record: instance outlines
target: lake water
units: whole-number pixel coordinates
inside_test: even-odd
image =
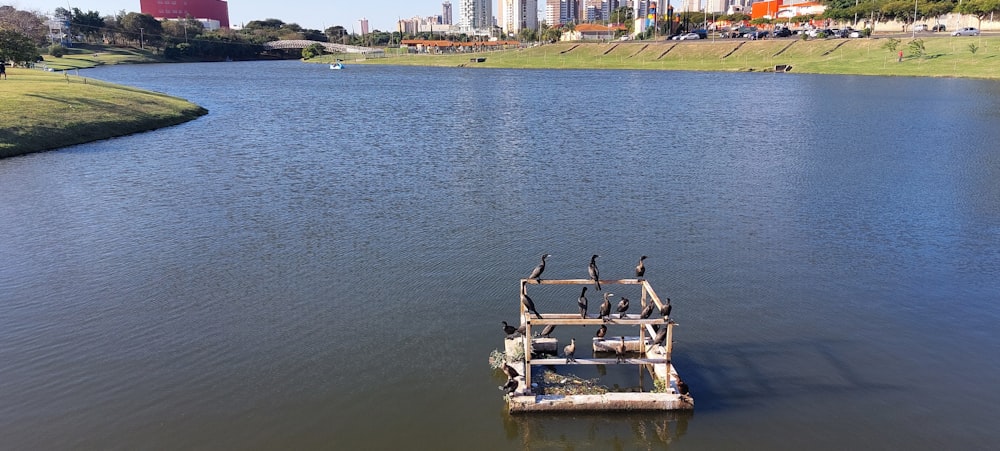
[[[350,66],[342,72],[294,61],[107,67],[81,74],[178,95],[208,108],[210,115],[174,128],[0,161],[0,449],[549,449],[994,449],[1000,445],[996,424],[1000,367],[1000,84],[993,81],[732,73],[494,70]],[[501,320],[516,322],[518,278],[527,276],[542,253],[550,253],[547,278],[584,278],[590,254],[598,254],[603,278],[628,277],[640,254],[648,255],[646,276],[660,295],[671,298],[677,322],[674,363],[697,401],[693,414],[633,413],[509,416],[486,357],[502,345]],[[540,311],[574,311],[577,291],[532,287]],[[553,334],[562,341],[592,337],[594,328],[562,326]],[[604,369],[614,383],[628,379],[614,366]]]

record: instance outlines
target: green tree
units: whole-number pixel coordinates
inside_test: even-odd
[[[323,54],[325,49],[322,44],[314,43],[303,49],[302,50],[302,58],[307,60],[321,55]]]
[[[99,12],[95,11],[84,12],[77,8],[73,8],[70,20],[70,33],[75,36],[84,36],[88,41],[93,42],[99,39],[106,26],[105,19],[101,17]]]
[[[26,36],[34,42],[40,44],[45,42],[47,38],[48,30],[42,17],[36,14],[26,11],[21,11],[16,9],[11,6],[0,6],[0,30],[6,30],[13,31],[22,35]]]
[[[161,38],[163,34],[162,24],[151,15],[132,12],[125,15],[121,20],[122,31],[135,42],[144,47],[147,45],[154,47],[158,46],[162,42]]]
[[[981,28],[982,19],[983,20],[1000,12],[1000,0],[964,0],[963,2],[959,3],[955,10],[960,13],[976,16],[979,22],[978,27]]]
[[[40,57],[35,39],[22,33],[12,30],[0,29],[0,61],[12,61],[16,64],[26,64],[35,62]]]

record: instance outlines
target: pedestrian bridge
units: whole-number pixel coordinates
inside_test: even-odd
[[[268,49],[303,49],[311,45],[316,44],[321,44],[328,53],[343,53],[364,54],[368,55],[375,54],[383,54],[385,50],[373,48],[308,40],[279,40],[265,43],[263,46]]]

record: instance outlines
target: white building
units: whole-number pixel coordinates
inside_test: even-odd
[[[491,0],[459,0],[459,11],[458,26],[463,32],[482,33],[489,34],[493,27],[492,4]]]
[[[516,35],[523,29],[527,29],[538,30],[537,4],[537,0],[498,0],[498,17],[499,25],[503,31],[509,35]]]

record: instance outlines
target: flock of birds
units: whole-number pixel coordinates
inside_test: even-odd
[[[504,363],[503,371],[507,376],[507,382],[499,388],[507,393],[513,393],[518,388],[518,373],[514,368]],[[603,292],[603,301],[599,308],[598,316],[606,322],[610,319],[612,304],[610,299],[613,293]],[[599,255],[593,255],[590,260],[588,271],[590,278],[594,283],[596,290],[601,291],[599,272],[596,262]],[[525,285],[522,283],[521,301],[527,311],[542,320],[542,317],[536,309],[533,300],[527,295]],[[508,339],[524,335],[526,330],[525,324],[516,328],[502,320],[503,331]],[[588,302],[586,295],[588,287],[584,286],[577,301],[581,318],[587,320]],[[542,254],[540,263],[531,272],[528,279],[538,281],[545,269],[546,260],[551,254]],[[571,338],[570,344],[564,347],[563,352],[567,363],[576,362],[575,355],[576,346],[575,338]],[[616,363],[624,363],[626,359],[625,337],[621,336],[621,342],[615,345]],[[630,305],[630,300],[622,295],[617,305],[616,312],[619,318],[625,318]],[[664,345],[667,329],[652,325],[657,332],[652,345]],[[658,311],[665,321],[669,321],[672,308],[669,297]],[[642,255],[635,268],[636,278],[644,278],[645,270],[644,260],[649,257]],[[654,302],[649,302],[640,313],[640,319],[648,319],[655,309]],[[556,326],[549,324],[536,337],[549,338]],[[603,340],[607,332],[607,326],[602,324],[596,333],[596,337]]]

